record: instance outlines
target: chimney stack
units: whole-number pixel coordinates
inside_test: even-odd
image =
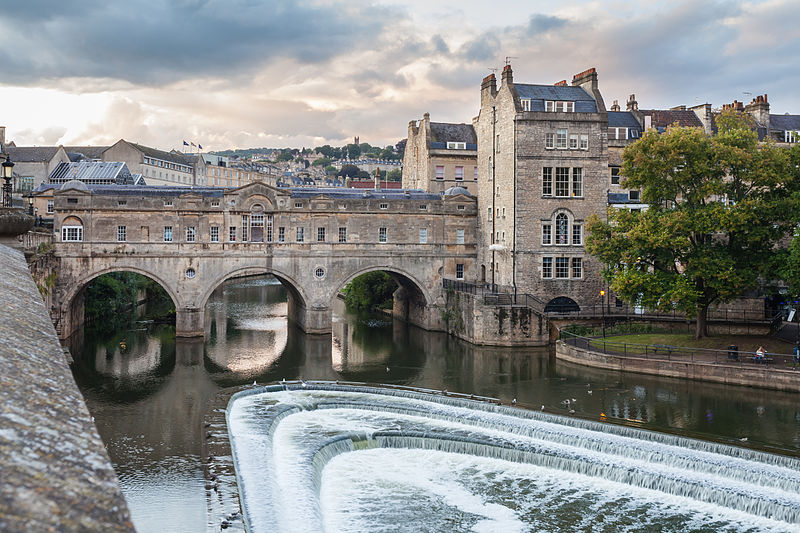
[[[635,94],[631,94],[627,102],[627,111],[638,111],[638,103],[636,99]]]
[[[582,86],[591,94],[598,89],[598,81],[596,69],[593,67],[573,76],[572,86]]]
[[[612,105],[610,109],[610,111],[618,112],[620,111],[620,107],[618,103],[618,100],[614,100]]]
[[[497,94],[496,78],[494,73],[493,73],[483,79],[481,85],[481,93],[483,94],[487,92],[493,97]]]
[[[501,81],[501,85],[513,85],[513,72],[510,64],[506,64],[502,70]]]
[[[764,127],[769,128],[770,123],[769,116],[769,104],[767,98],[767,94],[756,96],[749,105],[744,108],[755,120],[758,125]]]

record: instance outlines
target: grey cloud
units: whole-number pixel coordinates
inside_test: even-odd
[[[534,14],[529,18],[529,22],[527,28],[527,33],[530,35],[536,35],[547,32],[551,30],[561,28],[569,22],[565,19],[553,16],[549,16],[540,14]]]
[[[389,20],[397,20],[398,14],[387,8],[363,5],[356,9],[344,4],[319,4],[281,0],[180,0],[145,0],[133,3],[86,0],[73,2],[35,0],[26,2],[13,2],[13,8],[0,10],[0,59],[4,66],[5,83],[30,83],[63,76],[121,79],[136,83],[161,84],[192,77],[233,76],[250,71],[259,64],[277,57],[288,57],[304,63],[318,63],[359,48],[360,44],[375,39]]]

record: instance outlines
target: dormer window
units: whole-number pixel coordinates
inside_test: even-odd
[[[521,99],[521,103],[523,111],[530,111],[531,109],[531,100],[528,98],[524,99]]]
[[[447,142],[447,147],[448,149],[452,149],[465,150],[466,148],[466,143],[464,142]]]
[[[785,130],[784,135],[784,142],[789,143],[793,143],[797,142],[800,138],[800,131]]]
[[[574,102],[570,101],[545,101],[545,108],[546,112],[574,112]]]

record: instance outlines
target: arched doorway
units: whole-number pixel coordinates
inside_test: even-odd
[[[544,308],[544,313],[555,313],[559,314],[564,313],[569,313],[580,312],[580,307],[574,300],[568,297],[561,296],[551,299]]]

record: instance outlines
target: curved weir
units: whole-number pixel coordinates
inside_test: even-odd
[[[800,526],[800,460],[719,444],[447,396],[443,394],[403,389],[312,382],[279,384],[234,394],[226,414],[245,519],[250,532],[365,531],[569,531],[589,529],[599,531],[638,531],[657,525],[659,531],[797,531]]]

